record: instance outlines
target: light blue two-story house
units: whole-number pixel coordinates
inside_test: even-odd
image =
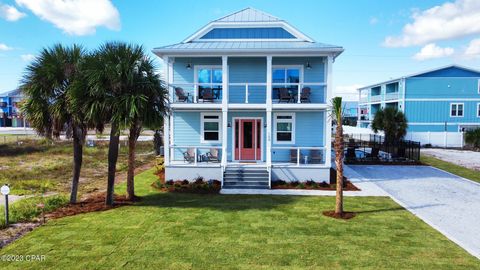
[[[358,89],[359,93],[358,126],[363,127],[368,127],[379,109],[391,106],[397,108],[405,113],[409,125],[408,132],[457,132],[480,127],[480,71],[456,65],[451,65],[375,84]]]
[[[207,180],[214,179],[221,180],[224,188],[269,188],[272,180],[301,181],[311,180],[328,181],[329,177],[331,144],[331,124],[327,111],[332,89],[332,66],[336,57],[343,52],[343,48],[316,42],[285,21],[252,8],[247,8],[211,22],[178,44],[155,48],[153,52],[164,60],[165,66],[165,75],[168,86],[171,112],[164,121],[166,180],[186,179],[191,180],[201,177]]]

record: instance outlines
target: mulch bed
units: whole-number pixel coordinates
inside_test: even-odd
[[[23,236],[25,234],[31,231],[35,228],[41,225],[41,223],[39,222],[31,222],[27,223],[19,223],[10,225],[9,227],[4,229],[0,231],[0,249]]]
[[[336,185],[334,184],[329,184],[325,182],[318,183],[315,185],[310,184],[310,182],[293,182],[282,184],[277,184],[278,181],[274,181],[276,182],[272,182],[272,189],[291,189],[312,190],[332,190],[332,191],[336,190]],[[344,186],[343,190],[346,191],[360,191],[360,189],[347,180],[344,180]]]
[[[86,198],[75,204],[70,204],[64,207],[56,209],[52,212],[45,214],[46,219],[55,219],[67,216],[71,216],[84,213],[92,212],[103,211],[127,205],[133,204],[133,202],[126,199],[126,196],[122,195],[114,195],[114,206],[106,206],[105,203],[106,193],[102,192],[100,193],[95,193],[90,195]]]
[[[343,214],[342,215],[338,215],[334,212],[336,211],[324,211],[323,214],[325,216],[337,219],[345,219],[347,220],[352,218],[356,216],[356,213],[354,212],[343,212]]]

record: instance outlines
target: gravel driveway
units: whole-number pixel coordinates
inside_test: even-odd
[[[361,181],[370,182],[375,184],[389,194],[393,199],[476,257],[480,259],[480,184],[470,181],[432,167],[426,166],[358,166],[347,166],[362,177],[352,178],[352,182]]]
[[[456,164],[462,166],[480,171],[480,152],[464,150],[442,149],[434,148],[426,148],[421,150],[421,154],[426,154],[442,160]]]

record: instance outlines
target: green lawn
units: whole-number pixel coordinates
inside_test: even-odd
[[[151,170],[136,176],[137,192],[145,198],[141,203],[108,211],[87,214],[51,221],[2,250],[0,254],[34,254],[47,256],[44,262],[2,263],[2,269],[233,269],[317,269],[321,268],[372,269],[480,269],[479,261],[388,198],[345,198],[346,209],[359,212],[357,217],[349,221],[331,219],[323,216],[321,211],[333,209],[334,197],[194,195],[159,193],[148,186],[155,180]],[[123,185],[117,188],[120,193],[125,189]]]
[[[480,172],[478,171],[461,166],[448,162],[444,161],[428,155],[421,155],[421,162],[427,165],[435,167],[446,171],[457,175],[480,183]]]

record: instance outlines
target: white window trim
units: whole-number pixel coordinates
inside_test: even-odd
[[[450,117],[456,118],[459,118],[464,117],[465,113],[465,107],[464,103],[450,103],[450,113],[449,111]],[[462,114],[460,117],[458,114],[458,109],[458,105],[462,105]],[[456,109],[456,113],[457,115],[452,115],[452,111],[453,105],[456,105],[457,106]]]
[[[276,144],[295,144],[296,123],[296,120],[295,113],[274,113],[273,116],[273,136],[274,134],[273,143]],[[292,140],[290,141],[277,141],[277,123],[283,123],[292,123]],[[283,119],[278,120],[276,116],[291,116],[292,118],[291,120]]]
[[[480,103],[477,103],[477,117],[480,118]]]
[[[200,84],[198,81],[198,70],[201,69],[220,69],[223,73],[222,66],[223,65],[194,65],[194,83],[196,84]],[[212,76],[210,79],[211,79],[209,83],[202,83],[202,85],[212,85],[210,86],[217,85],[222,85],[223,79],[223,75],[222,78],[222,82],[218,83],[213,83],[213,73]]]
[[[272,65],[272,77],[273,75],[273,70],[276,69],[299,69],[299,84],[303,84],[304,82],[304,66],[302,65]],[[273,81],[273,76],[272,78],[272,83]],[[277,84],[279,83],[274,83]],[[289,83],[284,83],[287,84]]]
[[[203,144],[222,143],[222,114],[220,113],[201,113],[200,116],[200,142]],[[218,140],[214,141],[210,140],[205,140],[204,137],[204,123],[207,122],[217,122],[219,127],[218,133],[219,132]],[[218,119],[204,119],[205,116],[218,116]]]

